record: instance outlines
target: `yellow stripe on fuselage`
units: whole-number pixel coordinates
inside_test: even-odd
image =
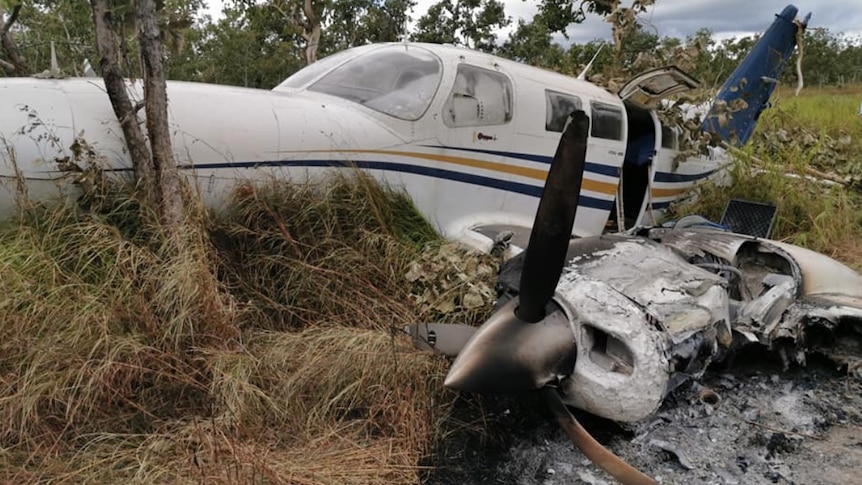
[[[394,150],[349,149],[345,150],[316,150],[304,151],[304,153],[320,152],[333,153],[349,153],[372,154],[398,156],[435,161],[486,170],[516,175],[541,181],[545,181],[547,174],[546,170],[481,160],[477,159],[457,156]],[[584,177],[582,184],[582,189],[609,195],[616,195],[617,184],[595,180]]]
[[[691,190],[694,184],[690,183],[684,187],[674,188],[652,188],[651,193],[653,197],[667,197],[676,196],[683,193]]]

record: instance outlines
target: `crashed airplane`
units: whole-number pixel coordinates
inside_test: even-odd
[[[820,351],[855,373],[862,363],[862,277],[833,259],[792,245],[703,227],[641,228],[651,213],[684,193],[721,166],[714,153],[675,165],[679,133],[659,121],[655,110],[662,97],[697,83],[679,70],[667,69],[638,78],[619,94],[611,94],[589,83],[450,46],[394,44],[362,47],[323,60],[294,75],[272,92],[171,83],[171,119],[177,156],[211,206],[223,201],[234,183],[252,178],[288,177],[334,166],[353,165],[408,191],[423,212],[448,236],[487,249],[495,242],[491,228],[531,227],[528,247],[501,268],[498,309],[481,328],[442,324],[415,324],[408,329],[418,343],[456,357],[444,384],[456,390],[484,393],[543,391],[553,403],[564,403],[613,420],[631,422],[650,417],[668,393],[743,346],[756,344],[775,349],[789,362],[804,362],[807,354]],[[54,164],[68,160],[70,147],[80,135],[115,163],[108,171],[131,172],[118,126],[102,88],[91,80],[0,80],[0,155],[7,180],[24,180],[32,197],[55,196],[65,174]],[[702,128],[731,145],[746,143],[807,20],[796,22],[797,8],[788,5],[723,87]],[[631,218],[636,228],[623,234],[601,235],[617,203],[619,227]],[[0,213],[14,210],[15,183],[0,197]],[[640,190],[627,194],[620,179],[634,183]],[[634,142],[641,137],[651,139],[644,148]]]
[[[859,334],[862,324],[862,276],[829,257],[793,245],[730,232],[699,219],[669,227],[637,227],[624,233],[568,239],[566,221],[582,209],[574,189],[587,181],[588,168],[574,174],[574,166],[589,166],[590,118],[584,113],[583,126],[573,122],[560,142],[539,206],[527,249],[504,263],[499,274],[497,312],[480,330],[460,325],[421,324],[408,329],[417,341],[456,358],[446,384],[455,389],[483,392],[511,392],[553,385],[560,389],[568,404],[616,421],[631,422],[650,417],[668,394],[684,382],[702,374],[712,361],[721,360],[746,344],[761,344],[778,351],[786,363],[804,363],[807,353],[823,352],[851,372],[858,372],[862,357]],[[731,144],[746,140],[776,83],[770,78],[747,80],[734,74],[722,88],[702,128]],[[788,5],[739,68],[745,70],[774,61],[783,53],[770,48],[794,37],[801,22],[795,21],[796,8]],[[733,104],[742,105],[744,123],[720,110]],[[738,88],[741,83],[754,90],[747,93]]]
[[[445,237],[488,251],[502,229],[527,238],[547,172],[566,118],[576,108],[590,115],[586,167],[573,236],[601,235],[609,225],[626,229],[658,219],[670,203],[686,195],[730,160],[721,148],[680,160],[682,129],[662,122],[657,114],[661,103],[670,96],[699,86],[697,81],[673,66],[642,73],[615,94],[585,80],[454,46],[404,42],[361,46],[334,54],[299,71],[271,90],[168,81],[169,118],[174,154],[180,168],[210,208],[222,207],[238,184],[275,179],[301,181],[323,175],[337,167],[359,168],[384,183],[407,191],[420,211]],[[121,131],[101,79],[0,78],[0,181],[0,218],[15,213],[17,190],[23,186],[31,199],[43,201],[76,193],[74,169],[88,163],[77,148],[86,146],[99,156],[99,166],[107,173],[132,176],[132,166]],[[779,77],[805,23],[795,23],[796,8],[788,5],[728,81],[727,88],[718,95],[714,111],[707,120],[733,144],[744,144],[776,85],[768,80]],[[130,96],[137,101],[142,95],[141,83],[129,83]]]
[[[459,325],[437,324],[413,325],[408,331],[422,343],[456,358],[445,384],[455,389],[478,392],[509,393],[555,385],[567,398],[566,403],[616,421],[631,422],[650,417],[667,394],[683,383],[701,375],[710,364],[749,344],[760,344],[778,352],[786,363],[805,363],[806,355],[820,352],[853,374],[862,369],[862,275],[824,255],[786,243],[723,231],[711,225],[641,228],[624,233],[571,239],[562,237],[566,225],[543,212],[542,205],[570,204],[553,215],[565,219],[574,202],[557,200],[567,196],[565,188],[579,182],[577,174],[564,181],[549,178],[527,250],[505,262],[499,271],[497,313],[479,329]],[[558,156],[561,165],[577,165],[579,161],[564,157],[577,134],[566,132]],[[542,231],[552,231],[556,240]]]
[[[455,324],[413,324],[406,329],[420,347],[434,349],[455,358],[444,384],[454,390],[476,393],[505,394],[541,391],[561,425],[587,456],[626,485],[657,483],[614,456],[589,436],[565,408],[564,403],[622,423],[647,419],[658,409],[666,396],[682,384],[700,377],[711,363],[723,360],[747,345],[760,345],[779,353],[786,363],[804,363],[808,355],[819,352],[857,376],[862,365],[862,276],[829,257],[797,246],[723,231],[711,225],[683,228],[641,228],[625,233],[571,239],[569,235],[578,204],[570,189],[582,183],[588,121],[584,112],[576,112],[563,136],[549,174],[526,250],[503,264],[499,275],[497,311],[479,328]]]

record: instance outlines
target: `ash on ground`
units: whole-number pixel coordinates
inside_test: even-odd
[[[809,362],[808,367],[783,371],[776,362],[762,362],[765,351],[738,357],[732,367],[711,370],[702,379],[676,391],[650,420],[624,427],[577,411],[576,416],[593,436],[617,455],[663,484],[853,484],[862,482],[862,382],[820,361]],[[584,457],[557,426],[537,397],[514,398],[486,397],[480,402],[467,398],[457,406],[450,434],[442,441],[426,483],[436,485],[477,484],[549,485],[566,484],[610,485],[617,482]],[[477,433],[476,428],[488,429],[486,434]]]

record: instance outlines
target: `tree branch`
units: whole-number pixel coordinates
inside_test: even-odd
[[[2,59],[0,59],[0,68],[1,68],[9,74],[13,73],[15,69],[14,65]]]
[[[13,7],[13,9],[7,21],[4,24],[2,30],[0,30],[0,36],[5,36],[10,30],[13,24],[16,22],[23,4],[18,4]]]
[[[11,63],[12,70],[7,69],[9,62],[3,65],[4,69],[8,71],[15,76],[27,76],[31,73],[26,62],[20,55],[17,45],[11,35],[10,31],[12,26],[17,19],[23,4],[15,4],[9,17],[4,24],[0,33],[0,47],[5,52]]]

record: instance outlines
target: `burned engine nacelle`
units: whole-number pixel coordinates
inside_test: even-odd
[[[568,315],[579,351],[573,374],[559,382],[568,404],[617,421],[636,421],[652,415],[667,394],[687,380],[699,377],[711,362],[748,343],[759,343],[780,350],[787,360],[803,363],[806,351],[820,351],[854,371],[862,360],[862,339],[858,330],[862,325],[862,277],[845,266],[825,256],[798,247],[741,235],[710,230],[650,229],[640,236],[610,235],[572,240],[569,247],[568,262],[556,290],[555,300]],[[517,293],[521,258],[515,257],[503,266],[498,287],[502,302]],[[839,329],[844,338],[838,343],[833,333]]]

